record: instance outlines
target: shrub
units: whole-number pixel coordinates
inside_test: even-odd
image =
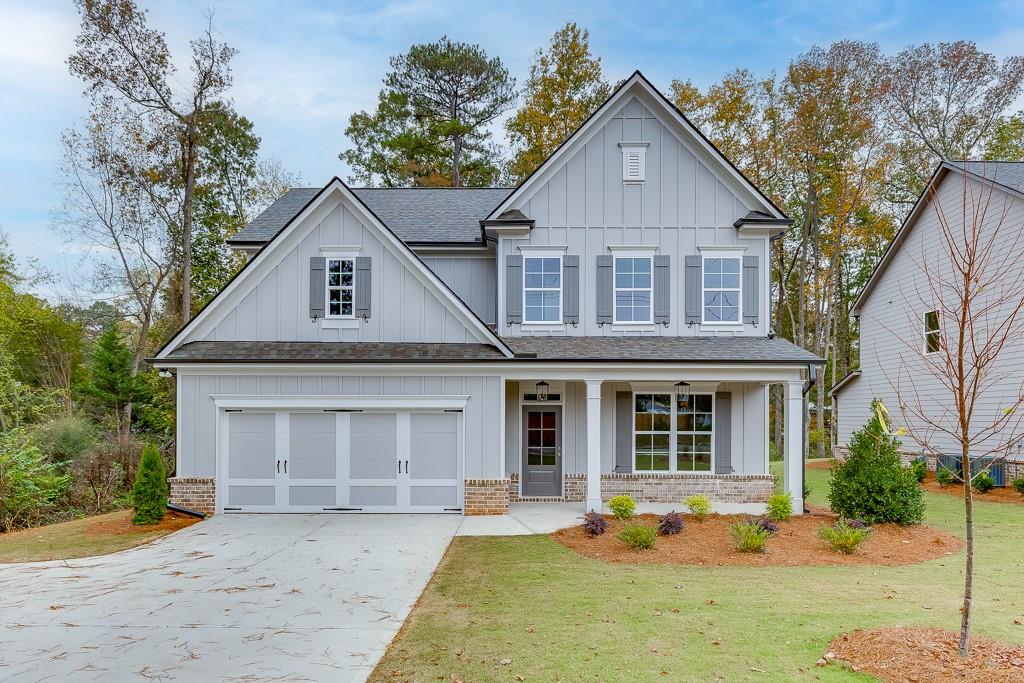
[[[99,433],[94,424],[86,418],[78,416],[63,416],[50,421],[36,428],[34,436],[41,450],[54,462],[69,462],[96,445],[99,441]]]
[[[954,472],[944,466],[939,466],[936,472],[936,482],[942,487],[948,486],[958,480],[959,478]]]
[[[830,508],[842,517],[861,519],[869,523],[894,522],[901,525],[916,524],[922,520],[924,512],[923,494],[914,474],[901,466],[898,452],[899,441],[883,428],[873,401],[872,418],[864,427],[853,434],[849,443],[849,457],[843,462],[833,465],[829,496]]]
[[[666,535],[674,535],[679,533],[684,529],[685,523],[683,515],[673,510],[661,517],[657,529],[659,534]]]
[[[852,554],[868,536],[871,532],[866,528],[857,528],[853,526],[846,520],[840,520],[832,526],[823,526],[819,531],[819,537],[830,545],[833,550],[845,554]]]
[[[779,526],[773,521],[766,517],[757,519],[756,522],[762,530],[766,531],[770,535],[776,535],[779,531]]]
[[[602,534],[607,530],[609,523],[605,517],[600,513],[595,511],[591,511],[586,513],[583,517],[584,521],[582,525],[583,529],[591,536],[597,536]]]
[[[857,529],[867,529],[870,527],[864,521],[854,518],[852,519],[846,519],[845,522],[850,528]]]
[[[58,469],[32,441],[23,429],[13,429],[4,434],[0,442],[0,527],[6,532],[40,523],[52,509],[56,501],[64,494],[69,484],[69,477],[60,473]]]
[[[626,520],[633,516],[636,508],[636,503],[633,498],[628,495],[619,495],[610,499],[608,504],[616,519],[621,520]]]
[[[712,513],[712,505],[710,500],[707,496],[701,495],[691,495],[685,499],[685,503],[690,513],[696,517],[698,521],[703,522]]]
[[[995,480],[989,472],[988,470],[983,470],[976,475],[975,475],[972,481],[972,485],[977,492],[981,493],[986,493],[992,490],[995,486]]]
[[[737,550],[741,552],[764,553],[769,538],[771,534],[763,528],[758,521],[749,521],[747,522],[740,522],[733,524],[730,530]]]
[[[1024,476],[1022,476],[1017,478],[1012,481],[1011,486],[1015,491],[1019,493],[1024,494]]]
[[[793,508],[792,497],[787,493],[773,494],[768,500],[767,505],[767,517],[774,521],[781,521],[789,518],[792,514],[792,506]]]
[[[162,520],[166,512],[168,493],[165,470],[163,460],[155,445],[149,444],[143,450],[132,493],[133,505],[136,511],[132,521],[135,525],[154,524]]]
[[[772,462],[780,462],[784,460],[784,456],[780,448],[776,445],[774,441],[769,441],[769,460]]]
[[[926,460],[920,457],[914,459],[909,466],[910,471],[913,473],[918,483],[924,482],[928,469]]]
[[[827,443],[826,431],[817,429],[809,428],[807,434],[807,452],[816,454],[820,449],[824,450]]]
[[[655,545],[657,531],[655,527],[644,525],[627,525],[618,533],[618,538],[630,548],[634,550],[643,550],[652,549]]]

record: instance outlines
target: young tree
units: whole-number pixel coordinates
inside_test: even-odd
[[[538,50],[530,69],[530,74],[523,91],[524,104],[506,124],[515,155],[510,167],[511,175],[523,179],[542,163],[609,96],[610,88],[603,76],[599,58],[593,56],[590,50],[588,30],[580,29],[574,22],[569,22],[552,37],[547,51]]]
[[[168,496],[168,487],[163,459],[155,445],[149,444],[143,448],[138,470],[132,491],[132,498],[135,511],[132,521],[135,525],[155,524],[161,521],[165,515]]]
[[[119,439],[125,438],[129,434],[131,423],[131,407],[134,402],[144,397],[144,386],[139,377],[133,370],[132,354],[122,340],[116,325],[110,325],[100,338],[92,357],[90,379],[83,388],[85,392],[95,398],[109,410]]]

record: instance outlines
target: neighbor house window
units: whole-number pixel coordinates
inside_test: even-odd
[[[651,323],[652,293],[652,259],[648,257],[616,257],[614,261],[615,311],[614,322],[630,322]]]
[[[940,338],[939,315],[939,311],[929,311],[924,314],[924,351],[926,354],[935,353],[940,350]]]
[[[354,318],[354,259],[348,258],[327,258],[327,317]]]
[[[561,323],[561,257],[524,257],[524,294],[525,308],[524,323]]]
[[[713,414],[713,396],[709,394],[689,394],[684,400],[668,393],[636,393],[635,397],[634,436],[634,472],[668,472],[673,471],[712,472]]]
[[[704,256],[702,265],[703,281],[703,322],[711,324],[740,324],[741,258],[737,256],[713,255],[715,256]]]

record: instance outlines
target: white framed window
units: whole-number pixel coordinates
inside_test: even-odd
[[[355,257],[330,256],[326,258],[326,318],[354,319],[355,283]]]
[[[636,392],[634,396],[634,472],[713,472],[714,412],[713,393],[693,393],[682,399],[669,392]]]
[[[646,152],[650,142],[620,142],[619,145],[622,153],[623,173],[623,181],[627,183],[641,183],[645,181],[646,171]]]
[[[562,322],[562,260],[560,255],[528,255],[523,258],[524,317],[522,322],[527,323],[553,324]]]
[[[931,354],[940,351],[940,323],[938,311],[929,311],[923,314],[923,350],[925,354]]]
[[[653,259],[649,257],[625,256],[614,256],[614,323],[652,323],[652,301],[653,297],[652,270]]]
[[[712,252],[702,255],[702,323],[707,324],[740,325],[742,320],[740,316],[742,295],[741,288],[742,254],[725,252]]]

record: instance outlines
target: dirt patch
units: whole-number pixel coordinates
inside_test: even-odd
[[[684,531],[674,536],[658,536],[655,548],[647,551],[633,551],[615,536],[624,524],[609,517],[610,527],[602,536],[590,537],[579,525],[552,533],[551,538],[585,556],[617,563],[644,563],[723,566],[728,565],[763,566],[853,565],[880,565],[893,566],[918,563],[958,552],[963,546],[961,539],[948,533],[923,525],[905,527],[889,524],[873,526],[871,535],[854,554],[846,555],[835,552],[817,536],[820,526],[833,524],[838,519],[835,515],[817,512],[791,518],[779,523],[780,532],[770,539],[766,550],[763,554],[737,552],[734,548],[729,528],[734,522],[752,519],[747,515],[713,515],[702,523],[687,514]],[[657,515],[640,515],[634,521],[656,526],[658,519]]]
[[[974,501],[1008,503],[1013,504],[1024,505],[1024,495],[1007,486],[1008,487],[997,487],[986,493],[974,492]],[[936,481],[934,472],[929,471],[921,487],[927,491],[949,495],[963,498],[963,488],[962,483],[958,482],[942,487]]]
[[[850,634],[843,634],[832,640],[826,659],[833,657],[846,663],[856,671],[873,674],[888,682],[938,683],[971,681],[977,683],[1017,682],[1024,683],[1024,649],[977,636],[971,638],[970,658],[961,658],[957,651],[958,634],[951,631],[926,628],[882,628],[870,630],[857,630]]]
[[[169,510],[161,522],[151,525],[133,525],[131,521],[132,517],[132,511],[128,510],[114,515],[106,516],[102,521],[98,521],[85,529],[84,533],[89,536],[113,536],[129,534],[137,534],[153,532],[173,532],[187,527],[202,520],[198,518]]]
[[[818,459],[807,460],[804,466],[808,469],[821,469],[826,470],[830,469],[836,461],[832,458],[822,458]]]

